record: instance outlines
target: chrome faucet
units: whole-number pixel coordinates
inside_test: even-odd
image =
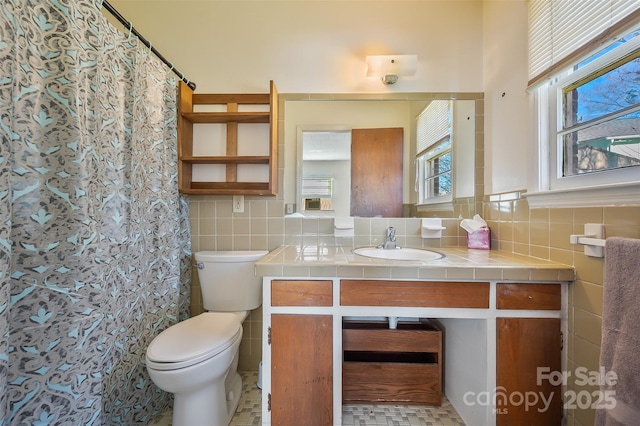
[[[393,227],[389,227],[386,231],[386,235],[384,240],[381,246],[381,248],[386,249],[397,249],[395,233],[395,228]]]

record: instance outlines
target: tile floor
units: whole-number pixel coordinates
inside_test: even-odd
[[[370,405],[343,405],[343,425],[352,426],[377,426],[381,425],[396,426],[464,426],[464,423],[448,400],[444,397],[442,407],[422,406]],[[243,394],[240,399],[239,406],[229,426],[261,425],[261,391],[255,386],[259,375],[257,371],[240,372],[243,380]],[[150,423],[150,426],[171,426],[171,412],[167,412],[161,417]]]

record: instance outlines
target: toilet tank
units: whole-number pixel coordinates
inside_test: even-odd
[[[204,309],[208,311],[247,311],[259,307],[262,302],[262,277],[255,277],[255,263],[269,252],[267,251],[201,251],[195,253],[195,257],[203,301]]]

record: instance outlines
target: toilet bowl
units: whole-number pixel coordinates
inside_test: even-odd
[[[242,336],[241,316],[231,313],[206,312],[177,324],[164,331],[153,340],[146,353],[147,369],[152,380],[159,388],[174,394],[173,426],[214,425],[227,426],[238,405],[241,393],[241,380],[237,370],[238,350]]]
[[[239,348],[243,333],[242,323],[250,310],[260,307],[262,279],[255,276],[255,262],[269,252],[263,251],[216,252],[207,251],[195,253],[203,299],[203,305],[207,312],[178,323],[165,330],[153,339],[146,352],[146,365],[150,378],[160,389],[174,394],[173,415],[173,426],[227,426],[231,420],[239,403],[242,389],[242,381],[238,371]]]

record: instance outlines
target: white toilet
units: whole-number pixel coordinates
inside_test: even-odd
[[[255,276],[254,263],[268,253],[267,251],[202,251],[195,254],[204,307],[207,312],[181,322],[161,332],[150,344],[146,353],[146,364],[150,377],[159,388],[174,394],[173,426],[227,426],[236,410],[241,395],[242,383],[237,369],[239,347],[243,332],[242,323],[249,311],[260,306],[262,299],[262,278]]]

